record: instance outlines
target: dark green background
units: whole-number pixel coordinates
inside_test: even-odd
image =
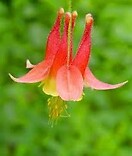
[[[74,36],[74,49],[76,49],[84,28],[86,13],[92,13],[94,20],[94,25],[92,35],[92,53],[90,62],[90,66],[95,75],[102,80],[111,83],[116,83],[128,80],[130,82],[118,90],[102,91],[97,91],[89,89],[85,89],[85,96],[81,102],[68,102],[70,118],[61,118],[56,125],[52,129],[48,124],[48,116],[47,99],[50,97],[42,93],[41,88],[38,88],[38,84],[19,84],[14,82],[9,78],[8,73],[10,73],[17,77],[27,72],[25,68],[25,61],[28,57],[33,63],[38,63],[43,59],[46,41],[49,32],[54,22],[57,10],[62,6],[66,11],[68,7],[68,0],[0,0],[0,86],[0,156],[132,156],[132,150],[132,69],[132,0],[73,0],[73,10],[78,10],[78,16]]]

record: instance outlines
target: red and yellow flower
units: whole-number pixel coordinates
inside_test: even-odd
[[[54,25],[48,37],[46,48],[46,54],[45,59],[36,65],[32,65],[28,59],[27,63],[27,68],[32,68],[27,74],[19,78],[15,78],[10,74],[9,74],[12,79],[16,82],[23,83],[33,83],[40,82],[44,92],[49,95],[54,96],[48,102],[50,109],[50,114],[51,118],[56,118],[60,116],[62,111],[66,110],[66,105],[63,104],[63,100],[66,101],[77,101],[81,99],[83,94],[83,90],[84,86],[99,90],[103,90],[114,89],[123,86],[127,81],[117,84],[113,85],[102,82],[96,78],[91,71],[87,66],[89,62],[91,47],[91,31],[93,23],[93,18],[91,14],[86,14],[86,20],[85,29],[80,43],[75,58],[72,54],[73,47],[72,40],[73,36],[72,36],[75,24],[75,21],[77,16],[77,12],[75,11],[72,13],[68,12],[64,14],[64,9],[62,8],[58,11],[58,15]],[[61,21],[64,15],[64,28],[62,36],[60,33]]]

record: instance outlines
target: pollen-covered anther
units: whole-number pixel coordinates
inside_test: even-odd
[[[65,110],[66,109],[69,107],[65,104],[64,108],[65,106]]]
[[[59,106],[55,105],[55,109],[58,109],[58,107]]]
[[[88,24],[93,22],[93,20],[92,13],[91,15],[90,13],[86,15],[86,23]]]

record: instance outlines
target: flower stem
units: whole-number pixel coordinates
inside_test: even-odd
[[[68,9],[70,13],[72,10],[72,0],[69,0],[69,6],[68,4],[69,8],[70,9]]]
[[[71,31],[72,27],[71,29],[72,25],[72,19],[71,17],[68,29],[68,46],[67,59],[67,65],[68,67],[70,62],[71,48],[72,45],[71,44],[71,36],[72,38],[71,33],[72,29]],[[72,10],[72,0],[69,0],[69,11],[71,14]]]

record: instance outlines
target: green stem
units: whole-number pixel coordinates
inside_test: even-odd
[[[72,0],[69,0],[69,6],[68,4],[69,8],[70,9],[68,9],[70,13],[72,10]]]

